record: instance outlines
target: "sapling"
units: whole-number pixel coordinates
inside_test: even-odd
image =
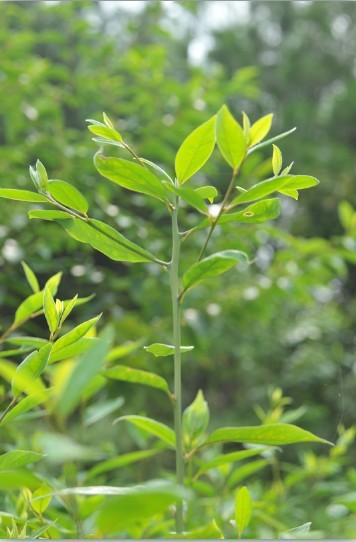
[[[241,127],[225,104],[215,115],[193,131],[181,144],[175,158],[173,175],[162,169],[160,165],[138,155],[117,130],[111,120],[104,113],[103,122],[89,119],[89,128],[100,147],[93,160],[100,174],[120,187],[157,199],[166,209],[171,218],[171,254],[165,258],[130,240],[108,224],[90,217],[88,202],[75,186],[60,180],[50,180],[42,163],[38,161],[29,171],[38,192],[8,188],[0,188],[0,197],[50,205],[50,208],[30,210],[29,218],[54,221],[61,225],[71,237],[90,246],[116,261],[138,263],[150,262],[160,267],[163,273],[169,273],[172,311],[172,344],[155,343],[145,347],[147,352],[157,356],[174,356],[174,379],[172,391],[168,382],[159,375],[118,364],[104,371],[106,377],[127,382],[138,383],[156,388],[166,393],[171,402],[174,415],[174,429],[154,419],[143,416],[129,415],[118,418],[116,423],[125,421],[155,436],[167,447],[175,450],[176,481],[179,486],[194,485],[194,481],[210,468],[208,463],[196,463],[195,459],[204,447],[226,442],[257,444],[265,447],[309,441],[327,442],[313,434],[294,425],[280,423],[247,427],[223,427],[208,434],[209,410],[202,391],[198,391],[196,398],[183,412],[181,356],[194,348],[181,343],[181,308],[190,291],[204,281],[218,276],[231,269],[249,265],[250,259],[247,254],[228,245],[221,251],[209,254],[210,244],[218,226],[233,222],[240,224],[257,224],[277,218],[280,213],[280,197],[270,197],[275,193],[298,199],[299,191],[318,185],[318,180],[312,176],[290,174],[292,164],[283,168],[281,149],[274,143],[292,133],[294,129],[266,140],[272,124],[272,114],[266,115],[252,124],[245,113]],[[215,186],[194,186],[192,179],[208,161],[216,145],[231,170],[231,178],[220,199],[217,212],[213,213],[211,204],[219,197]],[[272,177],[250,186],[239,186],[239,176],[249,155],[267,146],[272,146]],[[250,495],[244,487],[237,495],[236,521],[239,537],[247,524],[250,514]],[[194,262],[186,269],[181,268],[181,249],[195,233],[200,240],[201,231],[206,231]],[[59,306],[47,292],[47,317],[52,339],[57,338]],[[180,227],[182,208],[181,202],[197,211],[199,217],[194,226],[183,232]],[[181,498],[177,503],[175,513],[176,533],[181,535],[185,531],[183,503]],[[239,460],[223,454],[214,459],[216,466]],[[115,519],[111,510],[99,517],[99,526]],[[108,156],[103,152],[106,146],[113,146],[117,156]],[[244,458],[256,455],[260,450],[249,450]],[[247,505],[248,513],[243,512]]]

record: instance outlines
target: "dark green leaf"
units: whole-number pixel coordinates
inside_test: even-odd
[[[167,426],[153,419],[141,416],[131,415],[126,415],[128,416],[123,416],[115,420],[114,423],[118,423],[122,421],[126,421],[134,425],[155,436],[167,444],[174,448],[176,440],[174,431]]]
[[[112,368],[107,370],[103,373],[106,377],[118,380],[134,383],[140,384],[159,389],[167,393],[170,398],[171,394],[168,384],[166,380],[157,374],[121,365],[117,365]]]

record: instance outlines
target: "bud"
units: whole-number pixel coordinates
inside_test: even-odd
[[[185,440],[192,444],[205,432],[209,422],[209,407],[203,396],[203,392],[199,390],[195,399],[185,410],[183,413],[183,431]]]

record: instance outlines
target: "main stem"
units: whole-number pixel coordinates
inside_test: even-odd
[[[173,331],[174,347],[175,347],[174,356],[174,395],[175,399],[174,408],[174,420],[176,440],[176,480],[178,484],[184,485],[184,463],[183,446],[182,423],[182,397],[181,374],[181,329],[180,314],[179,291],[179,276],[180,238],[178,226],[178,216],[179,198],[175,197],[174,208],[172,211],[172,257],[170,269],[170,276],[172,303]],[[176,508],[176,532],[180,535],[183,531],[183,502],[178,502]]]

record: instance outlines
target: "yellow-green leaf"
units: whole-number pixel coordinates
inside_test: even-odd
[[[235,505],[235,520],[239,538],[241,538],[242,533],[249,524],[252,512],[252,500],[248,490],[244,485],[238,492],[236,496]]]
[[[182,143],[177,153],[175,160],[175,166],[176,176],[179,184],[183,184],[198,171],[202,168],[212,154],[215,144],[215,127],[216,115],[194,130]]]
[[[141,416],[133,415],[128,415],[117,418],[114,422],[114,424],[122,421],[126,421],[134,425],[155,436],[167,444],[174,448],[176,441],[175,434],[173,430],[167,426],[153,419]]]
[[[48,189],[52,197],[57,201],[63,205],[84,214],[88,211],[88,203],[85,197],[75,187],[68,183],[60,180],[51,180],[48,184]]]
[[[167,381],[162,377],[154,373],[132,368],[122,365],[117,365],[103,372],[104,376],[117,380],[140,384],[159,389],[165,392],[171,397],[171,393]]]
[[[242,128],[232,115],[225,104],[218,112],[216,124],[216,133],[217,143],[222,154],[227,163],[235,170],[240,166],[244,159],[246,154],[246,142],[245,135]]]
[[[249,146],[253,146],[259,143],[269,132],[272,124],[273,114],[269,114],[259,119],[251,126],[250,133],[250,141]]]
[[[52,334],[56,331],[59,321],[59,317],[55,303],[52,295],[47,285],[44,290],[43,299],[43,307],[45,316],[49,329]]]
[[[152,354],[156,357],[165,357],[170,355],[174,355],[175,349],[174,345],[170,345],[159,343],[155,343],[148,346],[145,346],[144,349],[148,352]],[[194,349],[194,346],[181,346],[180,349],[181,353],[184,353],[190,351]]]
[[[41,516],[47,508],[52,500],[52,496],[48,494],[50,494],[53,490],[44,482],[32,495],[31,504],[32,508]]]
[[[278,146],[277,146],[273,144],[272,166],[273,172],[276,177],[280,172],[282,167],[282,154]]]
[[[25,190],[12,189],[0,188],[0,197],[8,199],[21,201],[32,202],[48,202],[47,198],[37,193]]]
[[[40,290],[37,278],[31,268],[23,261],[21,261],[28,282],[32,289],[34,293],[38,293]]]

